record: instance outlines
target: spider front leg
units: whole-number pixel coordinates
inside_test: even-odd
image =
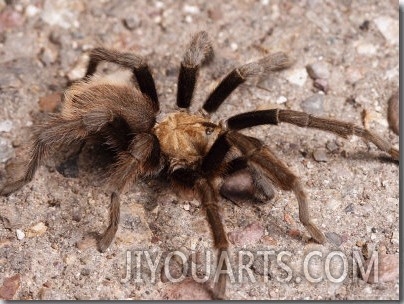
[[[268,147],[262,145],[260,141],[254,138],[248,137],[240,133],[234,132],[229,132],[226,137],[230,143],[237,147],[245,156],[249,165],[259,174],[267,178],[284,190],[293,191],[297,199],[299,207],[299,218],[301,222],[306,228],[314,240],[321,244],[327,240],[324,235],[316,225],[312,221],[310,216],[308,199],[306,194],[297,176],[296,176],[270,151]]]

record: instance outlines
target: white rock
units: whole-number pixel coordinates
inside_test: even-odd
[[[79,13],[83,10],[82,4],[78,1],[68,1],[68,2],[61,0],[48,0],[45,1],[41,17],[43,21],[51,26],[59,26],[66,29],[70,28],[77,25]]]
[[[73,81],[78,80],[83,78],[86,72],[87,64],[89,60],[89,56],[87,54],[83,54],[75,64],[73,68],[67,73],[67,76],[70,81]]]
[[[331,210],[335,210],[338,209],[341,204],[341,202],[339,200],[331,199],[326,202],[326,207]]]
[[[383,16],[376,18],[374,21],[378,29],[384,37],[390,44],[394,44],[398,45],[399,43],[399,21],[390,17],[384,16]]]
[[[12,146],[11,142],[9,139],[0,137],[0,163],[5,162],[14,156],[14,150]]]
[[[13,126],[13,124],[11,120],[4,120],[0,122],[0,132],[10,132],[12,130]]]
[[[287,98],[284,96],[279,96],[276,101],[276,104],[282,104],[287,102]]]
[[[16,229],[16,235],[18,240],[21,240],[25,238],[25,235],[24,231],[20,230],[21,229]]]
[[[372,55],[376,54],[377,50],[377,48],[374,44],[366,42],[361,42],[357,44],[356,49],[357,53],[361,55]]]
[[[35,225],[27,229],[27,237],[36,237],[41,235],[45,233],[47,229],[47,226],[42,222],[40,222]]]
[[[31,4],[26,7],[25,12],[26,16],[31,17],[37,15],[40,11],[40,9],[36,6]]]
[[[196,14],[200,13],[200,9],[196,6],[185,4],[183,7],[183,11],[186,13],[192,14]]]
[[[299,86],[303,86],[307,79],[308,75],[306,69],[307,68],[298,68],[290,70],[289,70],[285,72],[286,75],[286,79],[291,83]]]

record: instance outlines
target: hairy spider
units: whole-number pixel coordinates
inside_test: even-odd
[[[281,52],[272,54],[259,60],[240,66],[229,73],[211,93],[199,112],[193,114],[188,111],[196,84],[199,68],[214,54],[207,33],[202,31],[193,36],[181,63],[178,81],[177,106],[182,110],[169,114],[160,122],[155,121],[159,110],[159,103],[154,81],[147,63],[141,56],[103,48],[92,49],[85,78],[69,87],[64,94],[64,103],[61,113],[53,116],[35,131],[31,155],[24,175],[19,179],[6,183],[0,190],[0,195],[7,195],[31,181],[37,168],[49,152],[61,146],[78,142],[83,144],[88,138],[98,137],[115,152],[115,161],[109,171],[109,182],[113,188],[110,205],[109,227],[99,237],[97,244],[99,251],[104,251],[110,246],[118,227],[120,211],[119,196],[130,184],[141,178],[163,176],[167,177],[177,191],[184,194],[193,194],[202,204],[206,211],[207,219],[212,229],[215,247],[219,250],[219,254],[228,249],[229,245],[219,211],[218,200],[219,193],[233,200],[253,196],[265,199],[271,196],[272,185],[294,192],[298,202],[300,220],[317,243],[325,243],[325,236],[311,220],[307,196],[298,177],[261,141],[238,132],[243,129],[259,125],[286,122],[301,127],[308,127],[331,132],[344,138],[355,135],[373,143],[381,150],[390,154],[393,159],[399,160],[399,152],[387,141],[365,129],[346,122],[316,117],[302,112],[284,109],[253,111],[233,116],[223,123],[217,124],[210,120],[210,116],[237,87],[248,79],[288,67],[290,63],[288,56]],[[94,75],[98,64],[103,61],[110,62],[131,70],[131,78],[125,79]],[[225,296],[226,276],[221,275],[215,285],[213,293],[219,298]],[[242,171],[250,177],[242,184],[236,177]]]

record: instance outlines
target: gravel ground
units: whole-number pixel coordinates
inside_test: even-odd
[[[15,174],[17,159],[26,159],[32,125],[42,120],[47,112],[58,111],[58,95],[69,82],[82,76],[89,49],[99,45],[131,50],[147,57],[156,80],[163,114],[175,110],[176,77],[183,50],[192,33],[202,29],[208,31],[215,48],[215,62],[202,70],[192,109],[197,110],[208,93],[226,72],[240,64],[276,51],[286,51],[295,61],[291,68],[237,89],[213,118],[218,121],[242,111],[275,107],[306,111],[325,117],[342,119],[373,130],[398,147],[399,138],[389,127],[387,111],[389,98],[397,92],[399,82],[398,1],[228,1],[77,1],[48,0],[14,1],[0,0],[0,179]],[[331,134],[285,125],[258,127],[244,132],[262,139],[300,177],[311,198],[311,213],[316,223],[327,234],[328,242],[322,246],[307,240],[307,234],[298,219],[298,208],[293,194],[278,190],[274,199],[266,204],[243,204],[239,206],[221,199],[223,219],[232,242],[232,260],[236,282],[228,285],[227,296],[232,299],[399,299],[398,267],[399,237],[399,166],[384,153],[355,137],[345,140]],[[160,274],[165,268],[159,264],[156,282],[152,284],[144,253],[142,259],[144,282],[137,282],[136,275],[126,280],[128,254],[134,262],[138,250],[166,254],[177,250],[187,257],[195,250],[199,268],[205,265],[204,252],[212,248],[212,237],[199,202],[179,199],[164,185],[136,184],[122,199],[121,224],[115,241],[108,251],[101,254],[93,248],[78,249],[76,245],[88,232],[106,229],[109,194],[103,186],[100,176],[105,158],[97,155],[97,145],[88,144],[78,159],[78,164],[62,162],[70,151],[62,151],[40,168],[32,182],[12,195],[0,198],[0,299],[206,299],[210,297],[201,286],[190,279],[191,275],[177,283],[169,282],[166,276]],[[371,268],[378,253],[379,280],[363,281],[352,268],[358,258]],[[273,251],[268,275],[260,251]],[[181,264],[174,258],[168,269],[181,274]],[[389,117],[398,118],[398,112],[392,107]],[[250,261],[236,260],[243,254]]]

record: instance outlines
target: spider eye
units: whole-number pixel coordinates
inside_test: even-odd
[[[210,135],[214,132],[214,128],[212,127],[207,127],[205,131],[206,135]]]

